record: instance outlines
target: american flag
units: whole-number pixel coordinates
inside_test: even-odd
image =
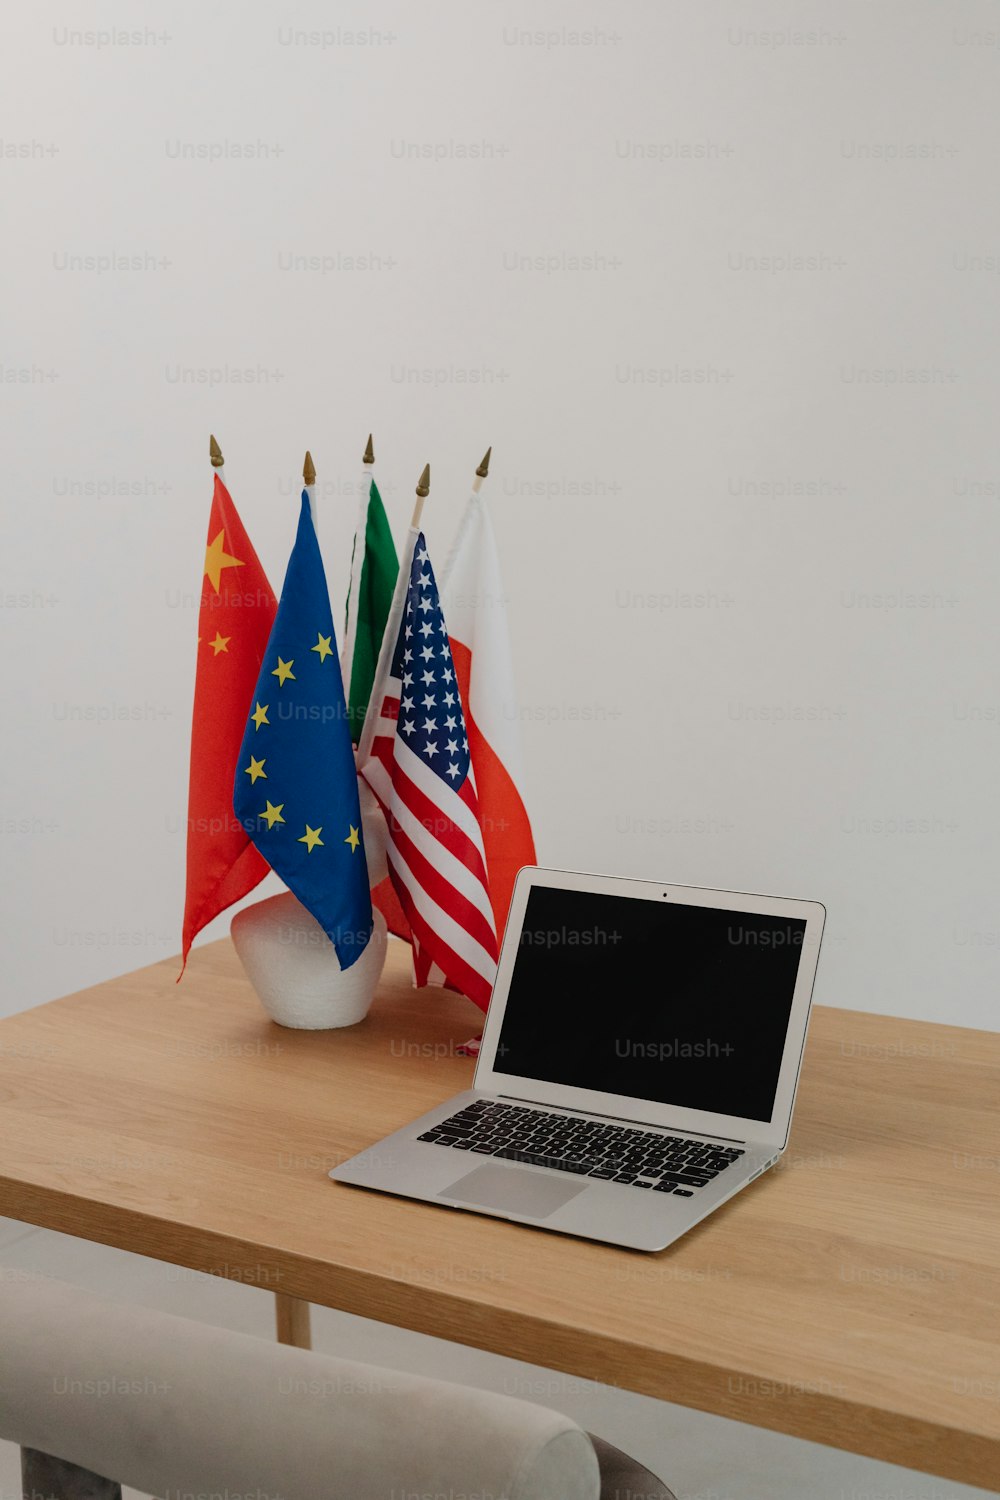
[[[371,747],[361,770],[383,808],[388,826],[387,857],[391,880],[411,928],[416,983],[445,985],[462,993],[486,1010],[496,974],[498,949],[466,726],[446,626],[423,534],[417,535],[401,619]]]

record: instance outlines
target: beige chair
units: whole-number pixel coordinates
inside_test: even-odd
[[[0,1279],[0,1437],[21,1445],[24,1493],[38,1500],[118,1500],[121,1484],[170,1500],[247,1500],[521,1500],[674,1500],[670,1492],[647,1470],[554,1411],[511,1398],[301,1350],[100,1297],[56,1281]]]

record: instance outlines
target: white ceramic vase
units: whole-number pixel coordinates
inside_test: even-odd
[[[385,962],[388,935],[384,916],[375,909],[373,933],[360,958],[349,968],[342,971],[335,949],[321,926],[291,892],[284,892],[242,909],[231,921],[231,934],[236,952],[266,1012],[277,1024],[296,1029],[326,1029],[354,1025],[367,1015]]]

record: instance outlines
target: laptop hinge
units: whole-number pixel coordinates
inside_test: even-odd
[[[625,1123],[648,1127],[650,1122],[635,1119],[626,1116],[604,1114],[591,1110],[579,1109],[546,1103],[534,1099],[500,1093],[497,1097],[531,1105],[536,1108],[541,1108],[559,1111],[572,1115],[581,1115],[610,1121],[614,1123]],[[724,1141],[742,1146],[747,1143],[741,1138],[734,1138],[713,1134],[698,1128],[683,1126],[653,1126],[654,1129],[675,1130],[703,1139]]]

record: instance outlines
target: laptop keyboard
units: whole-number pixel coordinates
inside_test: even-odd
[[[459,1150],[545,1167],[689,1198],[745,1153],[741,1149],[673,1136],[488,1100],[477,1100],[417,1139]]]

